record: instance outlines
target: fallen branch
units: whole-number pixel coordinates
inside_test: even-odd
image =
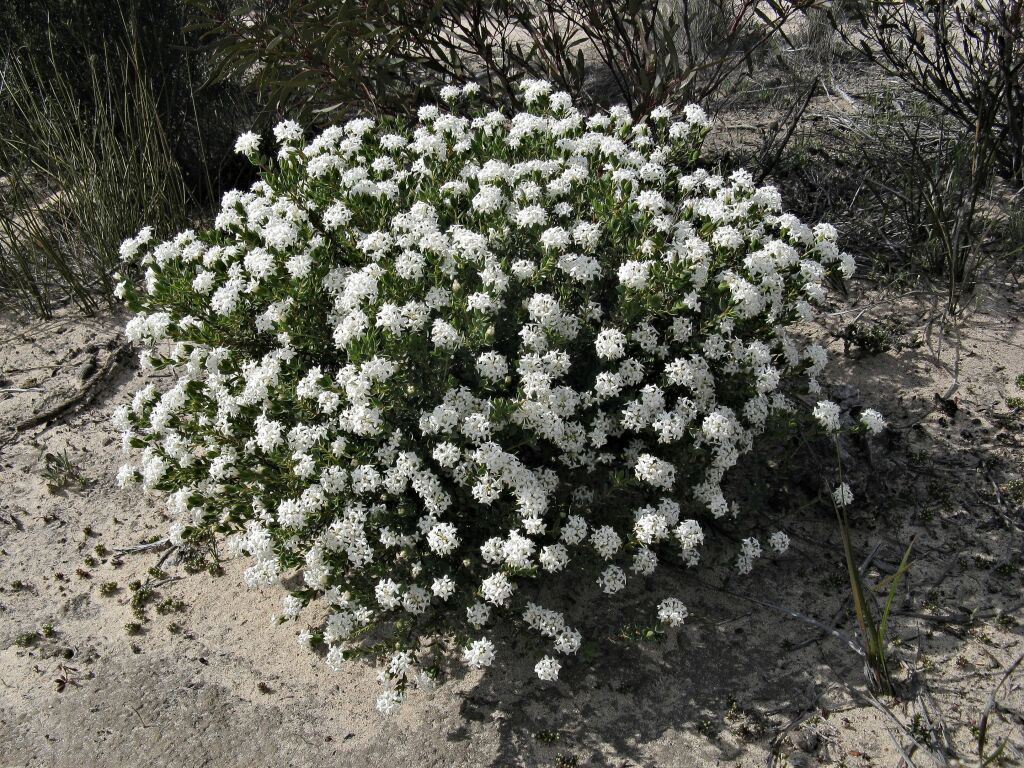
[[[987,702],[978,723],[978,754],[980,765],[984,766],[987,762],[984,753],[988,732],[988,721],[991,711],[995,705],[997,693],[1024,659],[1024,653],[1021,653],[1017,658],[1007,669],[998,683],[990,694]],[[1006,739],[997,747],[996,756],[1000,753],[1004,747]]]
[[[146,588],[151,589],[156,589],[167,584],[182,580],[185,577],[179,576],[174,576],[148,582],[142,586]]]
[[[155,724],[147,724],[143,718],[138,709],[134,707],[129,707],[133,712],[139,720],[141,724],[144,729],[154,727]]]
[[[858,571],[862,577],[868,568],[874,560],[883,545],[879,542],[861,564]],[[835,630],[840,619],[847,609],[848,598],[844,598],[829,624]],[[791,648],[790,651],[796,651],[821,641],[825,637],[824,633],[805,641]]]
[[[742,599],[781,614],[790,618],[794,618],[812,626],[848,645],[857,655],[864,657],[864,651],[850,636],[815,619],[790,608],[775,605],[771,603],[727,590],[721,587],[717,587],[697,578],[698,582],[711,589],[732,597]]]
[[[1024,606],[1024,602],[1019,602],[1007,608],[992,608],[956,614],[927,614],[916,612],[903,612],[893,611],[892,615],[908,618],[912,618],[940,624],[969,625],[978,619],[983,619],[1005,614],[1011,614]]]
[[[22,422],[15,427],[16,432],[20,432],[48,422],[62,416],[75,408],[87,406],[95,397],[98,393],[98,386],[111,374],[127,355],[133,345],[129,342],[124,342],[111,351],[102,367],[87,380],[79,391],[69,399]]]
[[[844,682],[844,686],[855,701],[865,701],[879,712],[895,726],[896,730],[911,742],[912,746],[908,752],[892,732],[886,726],[885,730],[901,754],[904,764],[911,768],[917,768],[910,756],[918,749],[922,749],[930,756],[934,757],[933,751],[920,744],[908,728],[896,718],[892,711],[883,704],[869,691],[861,692]]]
[[[766,768],[773,768],[779,760],[779,752],[787,735],[793,730],[818,713],[817,704],[828,692],[823,691],[812,698],[811,702],[785,726],[777,732],[772,740]]]
[[[169,539],[165,538],[156,541],[127,547],[113,548],[112,551],[118,554],[129,554],[137,552],[160,548],[170,544]]]
[[[171,546],[161,557],[157,563],[155,567],[160,569],[166,561],[178,548],[177,546]]]

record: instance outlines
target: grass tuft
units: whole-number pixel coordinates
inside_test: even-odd
[[[89,92],[84,98],[77,92],[74,78],[49,63],[41,63],[27,51],[11,49],[0,63],[0,107],[8,118],[0,122],[0,294],[44,316],[69,300],[90,314],[112,304],[120,243],[148,223],[159,229],[172,229],[184,222],[186,206],[185,188],[163,132],[152,87],[142,76],[137,50],[110,51],[81,63],[88,71]]]

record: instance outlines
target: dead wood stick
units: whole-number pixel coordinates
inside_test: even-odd
[[[82,388],[71,398],[22,422],[15,427],[16,432],[20,432],[48,422],[62,416],[76,407],[88,405],[96,395],[98,385],[102,383],[118,365],[132,346],[130,342],[124,342],[116,347],[108,356],[103,366],[85,382]]]
[[[998,692],[1015,670],[1024,660],[1024,653],[1021,653],[1013,663],[1009,666],[1000,680],[989,696],[985,707],[978,722],[978,756],[981,765],[985,765],[985,758],[984,751],[987,740],[988,724],[989,716],[996,702],[996,696]]]
[[[957,614],[928,614],[913,612],[892,611],[891,615],[917,619],[940,624],[969,625],[978,619],[984,619],[1003,614],[1011,614],[1023,607],[1024,603],[1019,602],[1006,608],[992,608],[976,610]]]
[[[816,628],[845,644],[855,653],[863,658],[865,653],[852,638],[844,633],[817,620],[793,609],[782,606],[777,606],[769,602],[738,593],[713,585],[698,578],[696,582],[714,591],[756,604],[785,616],[799,620]]]
[[[117,548],[113,548],[112,551],[118,554],[127,554],[159,548],[167,545],[171,542],[166,538],[155,541],[126,547]]]
[[[159,569],[161,568],[168,558],[178,549],[177,546],[171,546],[161,557],[157,563],[155,567]]]

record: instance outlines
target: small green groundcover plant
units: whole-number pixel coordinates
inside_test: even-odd
[[[142,365],[171,374],[163,391],[150,383],[116,416],[127,448],[142,449],[138,462],[122,467],[118,479],[167,493],[174,542],[222,535],[230,552],[252,558],[244,579],[252,586],[272,585],[295,573],[279,620],[294,620],[304,608],[320,620],[300,640],[325,652],[330,667],[364,656],[380,664],[378,709],[390,714],[413,687],[430,685],[450,653],[480,669],[496,659],[490,630],[504,621],[536,636],[538,678],[556,680],[563,660],[579,652],[584,637],[547,598],[586,588],[613,595],[665,562],[695,565],[705,536],[699,519],[737,514],[721,483],[772,417],[795,407],[783,390],[802,379],[814,393],[827,358],[822,347],[798,345],[785,327],[811,317],[827,276],[854,271],[831,226],[809,227],[782,211],[779,193],[739,171],[726,178],[693,168],[710,121],[693,105],[676,122],[665,108],[636,123],[622,107],[586,117],[544,81],[523,81],[525,113],[473,110],[475,87],[444,89],[445,107],[423,106],[415,126],[359,118],[308,141],[293,121],[276,126],[276,159],[262,157],[260,136],[243,134],[236,148],[264,168],[249,192],[228,192],[212,229],[157,243],[148,229],[124,243],[121,256],[144,270],[141,290],[122,281],[117,290],[135,313],[126,335],[143,346]],[[649,620],[681,626],[688,610],[676,596],[657,596]],[[763,546],[751,537],[737,551],[737,568],[747,574]],[[765,543],[782,552],[789,538],[777,531]],[[874,413],[860,428],[882,424]]]

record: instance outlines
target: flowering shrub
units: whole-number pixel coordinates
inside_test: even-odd
[[[173,541],[223,534],[230,552],[252,558],[244,580],[259,587],[302,573],[284,602],[283,620],[314,604],[326,619],[303,640],[325,645],[328,665],[365,655],[381,661],[379,709],[393,711],[410,685],[428,682],[420,640],[441,634],[457,641],[466,664],[486,668],[496,659],[489,628],[504,620],[526,628],[538,638],[537,677],[553,681],[583,635],[537,596],[545,583],[591,584],[610,595],[667,561],[694,566],[705,538],[700,519],[738,513],[721,484],[774,414],[792,408],[782,389],[802,376],[816,392],[825,350],[797,345],[785,327],[811,315],[828,273],[852,274],[852,259],[837,249],[833,227],[809,227],[781,211],[779,194],[740,171],[726,178],[691,168],[710,125],[700,108],[688,107],[678,123],[663,108],[635,124],[623,108],[586,118],[544,82],[523,83],[527,112],[510,117],[424,107],[414,128],[357,119],[306,142],[298,125],[285,121],[275,131],[280,150],[250,191],[228,193],[212,230],[155,243],[148,229],[124,244],[121,255],[145,268],[144,291],[118,288],[136,313],[125,330],[145,347],[143,365],[173,373],[163,392],[150,383],[117,415],[127,444],[142,449],[139,463],[122,468],[119,479],[169,493]],[[665,595],[650,619],[678,627],[688,615],[681,600]],[[737,567],[747,573],[763,548],[750,537],[737,554]],[[260,137],[246,134],[237,148],[259,163]],[[453,105],[473,95],[470,87],[442,93]],[[781,552],[789,541],[780,531],[767,544]]]

